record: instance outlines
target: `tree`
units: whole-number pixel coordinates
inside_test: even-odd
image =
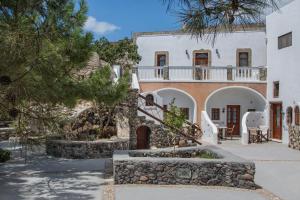
[[[183,131],[183,128],[186,121],[186,117],[184,113],[175,105],[175,99],[173,99],[171,103],[169,105],[170,107],[169,112],[167,112],[165,113],[164,122],[167,126],[169,130],[169,132],[168,132],[171,138],[175,149],[176,141],[176,137],[178,136],[177,132],[179,131]]]
[[[140,61],[141,59],[137,51],[138,49],[137,45],[134,44],[132,40],[126,38],[117,42],[110,42],[105,38],[101,38],[95,42],[95,47],[98,54],[101,60],[111,65],[119,65],[123,67],[123,69],[129,69]]]
[[[92,34],[83,32],[83,26],[87,18],[87,6],[84,0],[4,0],[0,0],[0,108],[1,116],[5,116],[7,112],[13,120],[14,119],[18,136],[22,137],[26,143],[29,141],[28,135],[39,134],[43,134],[47,131],[51,131],[59,129],[59,122],[65,117],[62,111],[65,106],[73,107],[79,99],[93,100],[100,102],[107,103],[111,105],[121,101],[126,93],[128,85],[127,78],[120,79],[117,83],[112,81],[110,76],[106,76],[111,72],[109,68],[100,69],[91,76],[83,80],[78,79],[76,72],[85,67],[87,62],[95,48]]]
[[[232,32],[237,24],[243,28],[244,28],[253,24],[259,24],[264,23],[264,14],[266,8],[278,9],[278,2],[281,0],[222,0],[224,1],[216,0],[161,0],[168,6],[168,10],[172,9],[179,10],[177,13],[181,22],[184,24],[184,31],[190,33],[194,36],[201,38],[205,37],[212,37],[213,43],[220,29],[223,29],[228,32]]]

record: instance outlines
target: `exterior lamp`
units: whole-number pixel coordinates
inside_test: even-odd
[[[225,108],[226,107],[222,108],[222,113],[225,113]]]

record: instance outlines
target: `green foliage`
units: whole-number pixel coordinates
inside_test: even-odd
[[[42,103],[74,105],[81,89],[76,81],[70,73],[85,66],[86,62],[90,55],[93,48],[92,42],[93,38],[90,33],[84,33],[82,28],[86,19],[87,6],[83,0],[77,4],[72,0],[55,1],[53,0],[9,0],[1,2],[0,7],[0,72],[1,76],[8,76],[12,83],[6,87],[0,88],[2,94],[12,94],[14,97],[14,105],[19,106],[25,101],[32,101]],[[3,109],[7,105],[2,105]]]
[[[98,70],[89,77],[83,80],[78,80],[77,73],[85,67],[95,48],[92,34],[83,32],[83,27],[87,17],[87,3],[83,0],[1,0],[0,5],[0,112],[4,117],[8,115],[15,119],[14,125],[20,137],[25,138],[24,141],[28,141],[32,135],[39,133],[44,134],[48,132],[56,133],[60,127],[60,122],[66,119],[66,115],[61,111],[65,106],[72,107],[81,99],[93,101],[99,105],[104,104],[114,107],[126,97],[129,85],[128,72],[118,82],[113,81],[111,69],[107,66]],[[110,44],[115,51],[114,60],[130,59],[135,60],[139,59],[132,54],[138,49],[127,39],[116,45]]]
[[[4,150],[0,148],[0,164],[1,162],[5,162],[9,160],[10,160],[10,155],[11,155],[10,151]]]
[[[184,31],[191,33],[197,37],[201,38],[205,36],[210,36],[206,34],[213,34],[211,39],[215,40],[217,34],[220,32],[221,28],[228,32],[233,31],[235,25],[241,25],[242,27],[246,27],[253,24],[257,24],[264,23],[264,19],[265,9],[270,8],[274,9],[278,9],[278,3],[281,0],[223,0],[225,1],[215,0],[161,0],[168,5],[168,10],[174,8],[180,12],[177,12],[181,22],[184,24]]]
[[[175,100],[174,98],[170,104],[170,107],[169,112],[166,113],[164,119],[164,123],[168,126],[170,130],[172,135],[175,137],[176,134],[175,134],[178,130],[182,130],[183,127],[186,120],[185,114],[181,112],[180,108],[177,107],[174,102],[175,102]]]
[[[104,104],[108,106],[115,106],[123,101],[127,97],[129,86],[129,75],[130,74],[126,73],[116,82],[111,78],[112,74],[111,66],[106,66],[92,74],[90,78],[82,81],[83,90],[82,88],[81,98],[93,101],[99,105]]]
[[[137,51],[138,49],[137,45],[134,44],[132,40],[126,38],[117,42],[110,42],[105,38],[101,38],[95,42],[95,48],[101,60],[105,61],[106,62],[111,65],[115,65],[113,64],[119,65],[127,69],[138,63],[141,59]]]

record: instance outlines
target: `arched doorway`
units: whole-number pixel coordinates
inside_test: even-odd
[[[215,91],[207,97],[205,105],[205,109],[212,121],[216,124],[230,128],[233,128],[233,136],[240,136],[241,131],[242,127],[241,122],[242,118],[246,112],[251,112],[255,111],[264,112],[267,106],[265,97],[256,91],[252,89],[247,87],[237,86],[233,86],[229,87],[225,87]]]
[[[181,109],[186,116],[188,121],[195,123],[197,119],[197,104],[195,99],[188,93],[182,90],[174,88],[164,88],[162,89],[156,90],[155,93],[162,98],[162,105],[167,108],[173,100],[175,100],[174,104]]]
[[[141,126],[136,130],[137,140],[137,144],[136,148],[139,149],[149,149],[150,147],[150,137],[151,131],[149,127],[145,126]]]

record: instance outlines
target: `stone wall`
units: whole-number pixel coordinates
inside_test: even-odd
[[[0,141],[7,140],[10,138],[8,137],[15,136],[15,129],[13,128],[0,128]]]
[[[137,138],[137,134],[136,132],[139,127],[143,126],[147,126],[151,130],[150,139],[149,143],[150,147],[155,147],[160,148],[169,147],[173,145],[172,140],[172,138],[169,133],[169,130],[167,129],[162,125],[157,124],[153,121],[149,120],[147,120],[145,116],[138,116],[138,90],[132,90],[128,98],[129,108],[130,108],[128,116],[129,116],[130,134],[130,149],[136,149]]]
[[[87,141],[71,141],[63,140],[47,139],[46,144],[46,150],[47,154],[56,157],[61,157],[71,159],[84,159],[103,158],[107,158],[112,157],[114,150],[127,150],[129,147],[129,143],[128,139],[117,139],[109,140]]]
[[[146,157],[131,157],[132,151],[126,152],[115,152],[113,159],[114,167],[114,178],[115,184],[148,184],[171,185],[175,185],[179,184],[186,185],[222,186],[224,186],[251,189],[255,189],[258,187],[254,182],[255,168],[255,164],[252,162],[244,160],[229,153],[223,151],[213,146],[209,149],[218,154],[223,158],[213,159],[189,158],[168,158]]]
[[[298,126],[291,126],[293,127],[289,127],[289,147],[297,150],[300,150],[300,127]]]

